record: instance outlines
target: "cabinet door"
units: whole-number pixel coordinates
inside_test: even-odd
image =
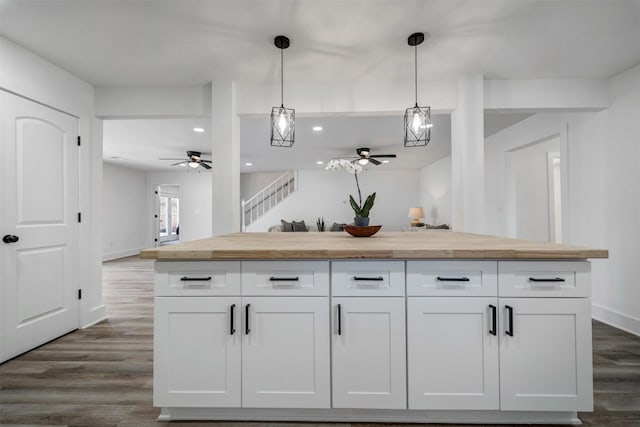
[[[243,299],[243,318],[246,322],[243,330],[242,371],[242,407],[298,408],[328,408],[330,403],[329,324],[329,299],[322,297],[256,297]]]
[[[591,411],[593,403],[590,300],[575,298],[570,299],[530,298],[501,298],[500,373],[501,395],[501,410]]]
[[[458,409],[494,410],[499,408],[499,386],[498,373],[499,369],[497,325],[494,321],[494,311],[497,311],[497,298],[423,297],[409,297],[407,310],[408,346],[409,409],[453,410]]]
[[[406,409],[406,358],[405,335],[405,301],[403,297],[373,298],[340,297],[333,299],[332,350],[333,408],[359,408]]]
[[[241,364],[241,347],[240,298],[204,297],[155,297],[154,347],[154,406],[173,407],[239,407],[241,403]]]

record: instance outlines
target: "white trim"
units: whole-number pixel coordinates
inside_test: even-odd
[[[92,326],[102,321],[107,319],[106,314],[106,305],[102,304],[91,309],[90,312],[95,319],[96,320],[94,320],[87,324],[81,325],[80,329],[84,329]]]
[[[624,314],[612,309],[603,307],[596,304],[592,304],[592,318],[599,321],[616,328],[635,335],[640,336],[640,319],[629,315]]]
[[[146,249],[143,246],[138,248],[134,248],[117,251],[103,254],[102,259],[103,262],[130,256],[138,255],[142,249]]]
[[[576,412],[547,412],[509,411],[441,411],[407,410],[353,409],[287,409],[265,408],[169,408],[163,407],[157,421],[190,420],[278,421],[365,422],[440,423],[489,424],[563,424],[578,425],[582,424]]]

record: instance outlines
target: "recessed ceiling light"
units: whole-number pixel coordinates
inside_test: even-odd
[[[321,165],[325,162],[322,161],[316,161],[316,164]]]
[[[386,163],[385,164],[390,162],[388,161],[390,160],[383,160],[382,163]]]
[[[323,127],[321,126],[315,126],[311,129],[314,131],[318,132],[323,130]]]
[[[250,166],[254,165],[250,162],[245,163],[246,166]]]
[[[199,133],[203,133],[204,131],[204,129],[200,127],[197,127],[193,128],[193,131]]]

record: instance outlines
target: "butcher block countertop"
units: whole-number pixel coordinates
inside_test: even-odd
[[[235,233],[199,240],[144,250],[140,254],[141,258],[163,260],[226,260],[237,259],[241,260],[298,259],[573,259],[608,258],[608,250],[513,239],[483,235],[442,231],[420,231],[418,232],[380,232],[370,237],[353,237],[344,232],[307,232]]]

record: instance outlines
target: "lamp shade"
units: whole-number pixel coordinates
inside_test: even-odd
[[[409,209],[408,217],[414,219],[418,219],[423,218],[425,217],[425,213],[423,207],[414,207]]]

